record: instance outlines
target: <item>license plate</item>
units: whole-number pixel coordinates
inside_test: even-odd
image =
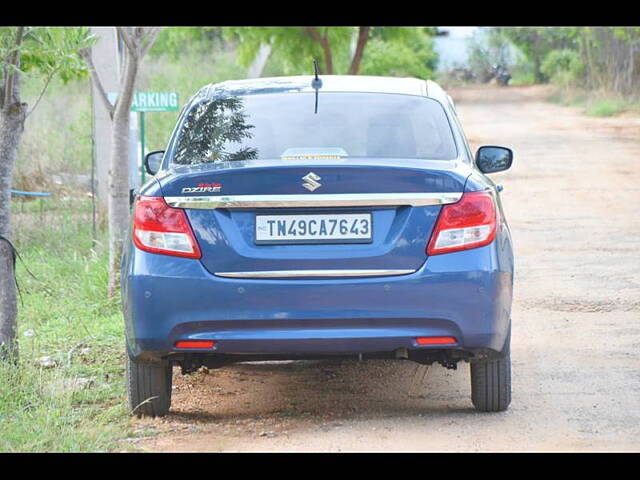
[[[345,213],[343,214],[299,214],[277,215],[256,215],[256,244],[299,243],[370,243],[372,239],[372,213]]]

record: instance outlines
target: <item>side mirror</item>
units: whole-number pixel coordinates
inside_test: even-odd
[[[495,146],[481,146],[476,153],[476,163],[479,169],[484,173],[492,173],[506,170],[511,167],[513,160],[513,153],[511,149],[505,147]]]
[[[164,155],[165,151],[154,151],[149,153],[145,156],[144,163],[145,168],[146,172],[152,175],[156,174],[160,168]]]

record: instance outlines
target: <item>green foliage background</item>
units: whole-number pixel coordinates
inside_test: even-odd
[[[469,43],[470,67],[478,73],[486,64],[502,63],[515,70],[525,70],[532,83],[542,83],[553,82],[565,87],[571,86],[593,90],[601,90],[623,96],[635,96],[640,89],[640,27],[494,27],[486,29]],[[497,50],[493,47],[506,41],[521,54],[515,61],[500,55],[504,50],[504,46]]]

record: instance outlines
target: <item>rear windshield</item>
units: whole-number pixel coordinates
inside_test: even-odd
[[[325,92],[318,93],[318,106],[315,114],[315,93],[292,93],[262,94],[207,100],[197,104],[187,113],[175,145],[173,164],[194,164],[210,162],[261,159],[328,158],[354,157],[447,160],[455,159],[457,153],[450,126],[442,106],[434,100],[424,97],[394,94],[352,93]]]

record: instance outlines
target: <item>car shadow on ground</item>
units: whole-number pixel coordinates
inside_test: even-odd
[[[468,366],[461,363],[457,371],[446,370],[438,365],[426,366],[407,361],[374,360],[362,362],[346,360],[325,360],[319,361],[267,362],[237,364],[214,370],[202,371],[186,376],[181,375],[177,368],[174,373],[173,405],[167,419],[178,422],[192,423],[239,422],[270,419],[286,422],[322,422],[341,420],[424,416],[435,417],[458,413],[463,415],[476,413],[469,398]]]

